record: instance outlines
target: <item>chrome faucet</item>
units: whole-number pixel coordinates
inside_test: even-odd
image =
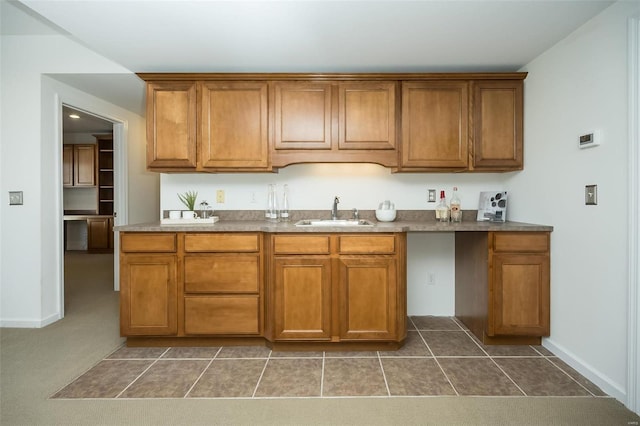
[[[333,220],[337,220],[338,218],[338,205],[339,201],[340,201],[338,196],[335,196],[333,203],[333,206],[331,212],[331,219]]]

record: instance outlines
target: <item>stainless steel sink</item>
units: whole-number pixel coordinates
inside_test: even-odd
[[[315,226],[334,227],[341,226],[339,227],[354,226],[374,226],[373,223],[367,220],[344,220],[322,219],[304,219],[306,220],[301,220],[295,223],[295,226]]]

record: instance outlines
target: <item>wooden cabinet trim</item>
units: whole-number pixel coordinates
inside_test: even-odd
[[[218,80],[227,81],[239,80],[274,81],[297,81],[301,80],[316,81],[346,81],[375,80],[379,81],[400,80],[467,80],[471,79],[490,80],[525,80],[527,72],[485,73],[457,73],[452,73],[136,73],[142,80],[147,81],[163,80],[168,81],[189,81],[193,80],[214,81]]]

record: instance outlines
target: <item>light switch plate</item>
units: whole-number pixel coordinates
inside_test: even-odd
[[[597,205],[597,185],[586,185],[585,188],[585,205]]]
[[[23,205],[23,191],[9,191],[9,205]]]

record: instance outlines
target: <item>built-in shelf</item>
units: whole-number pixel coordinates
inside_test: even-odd
[[[98,212],[102,215],[112,215],[114,210],[113,203],[114,203],[113,166],[113,135],[95,135],[98,146]]]

